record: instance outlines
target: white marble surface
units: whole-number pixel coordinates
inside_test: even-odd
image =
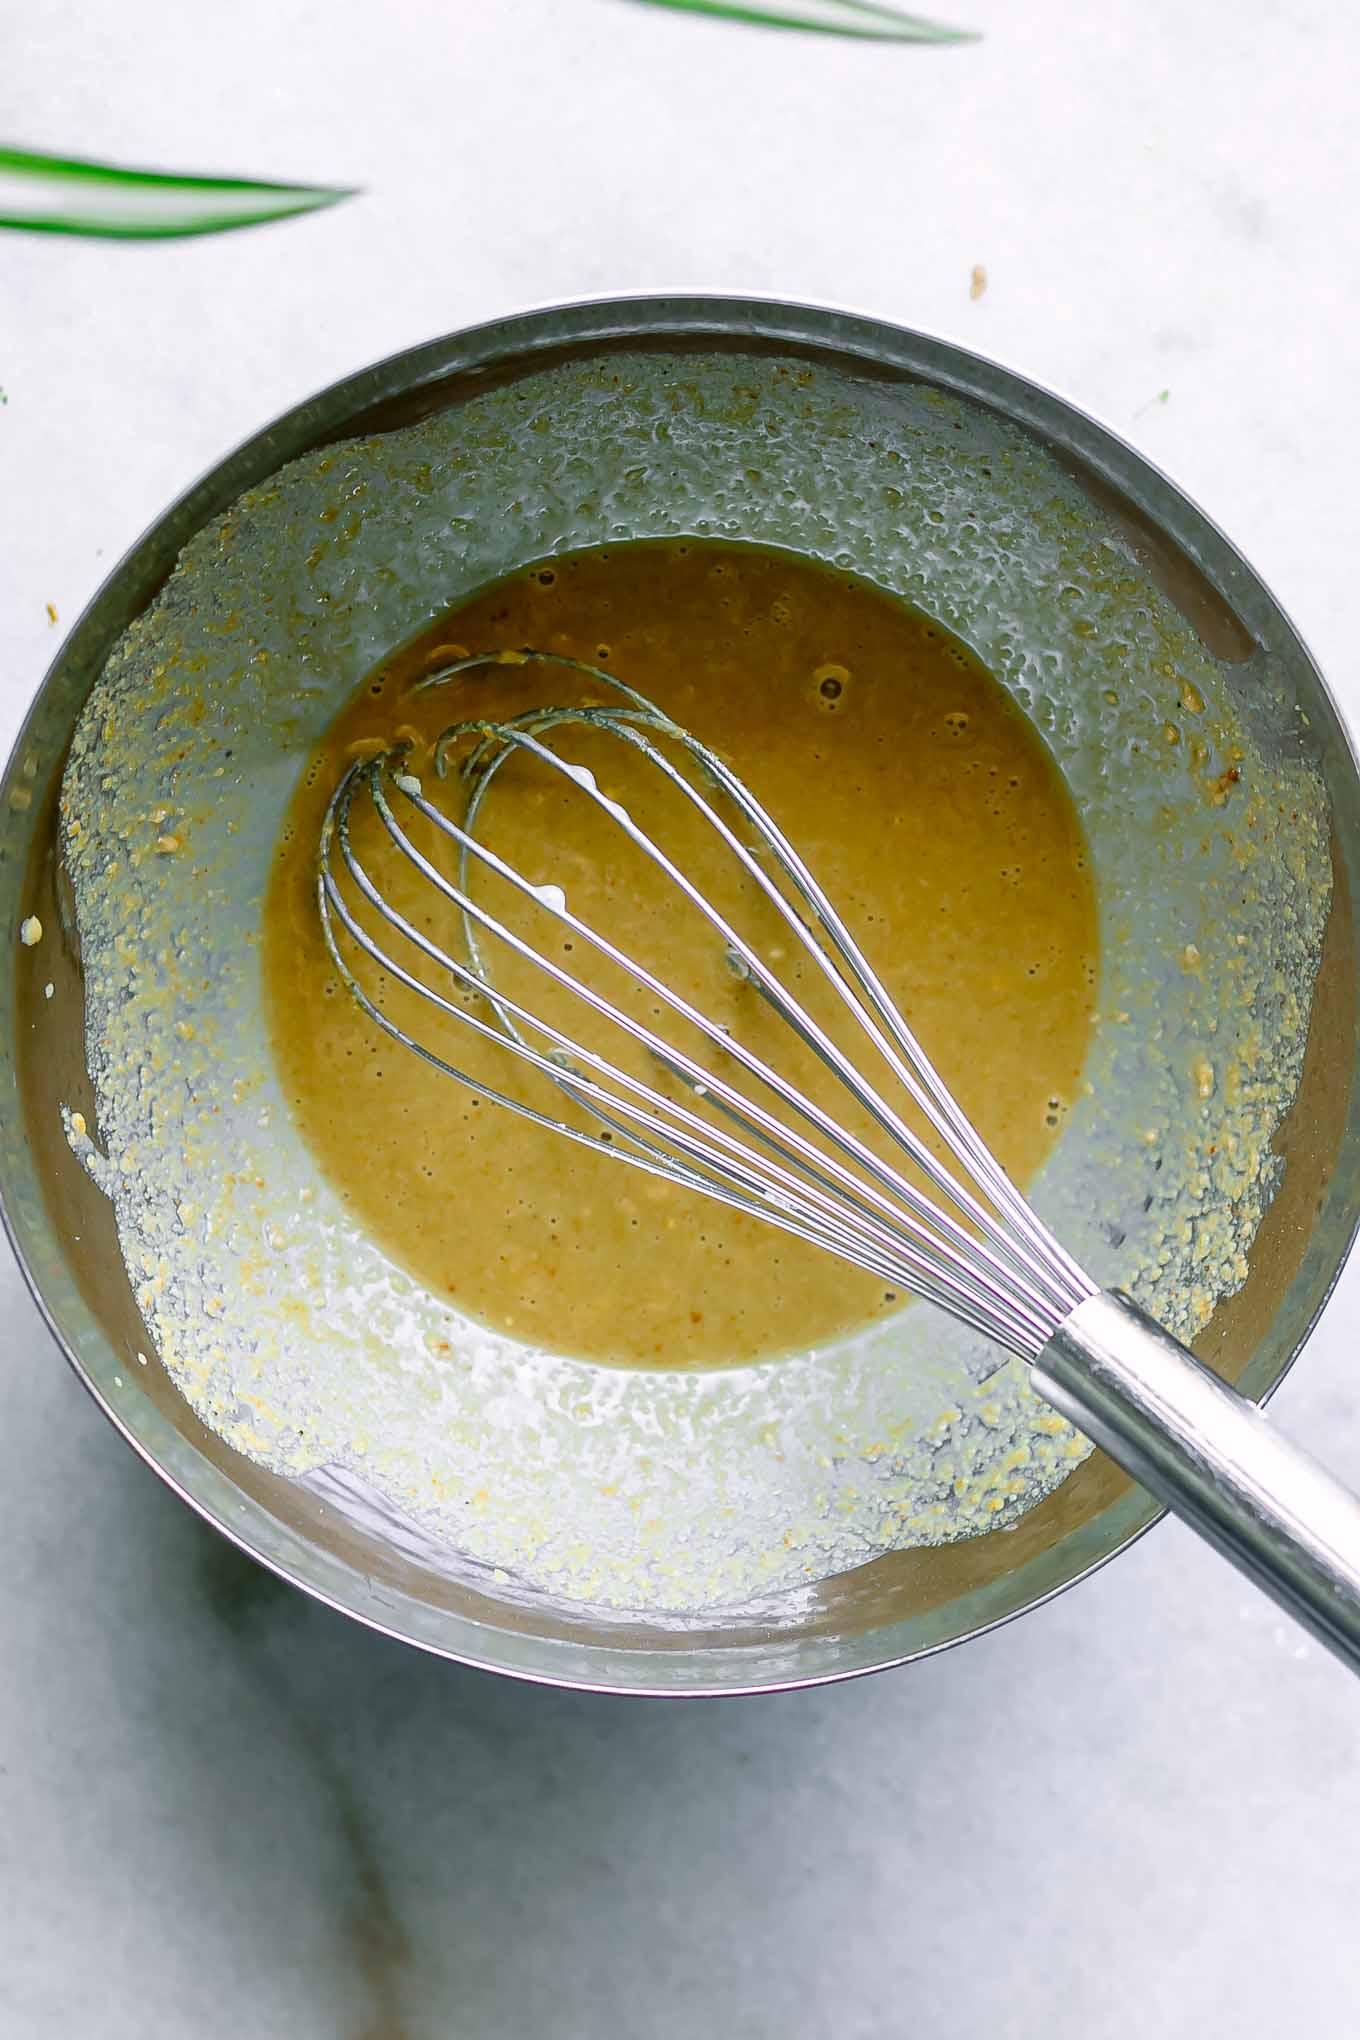
[[[421,2040],[601,2036],[894,2040],[903,2035],[1352,2036],[1360,2023],[1360,1692],[1177,1526],[1166,1526],[1094,1581],[991,1639],[903,1673],[820,1693],[724,1704],[607,1702],[524,1690],[427,1661],[361,1632],[260,1576],[196,1524],[113,1437],[50,1347],[13,1271],[0,1272],[6,1392],[0,1439],[0,2031],[7,2040]],[[188,7],[44,3],[12,21],[0,74],[0,135],[24,143],[197,168],[363,183],[369,195],[322,218],[221,240],[142,248],[0,238],[0,735],[7,744],[64,626],[137,531],[206,463],[308,390],[388,350],[519,305],[615,290],[700,286],[842,302],[959,338],[1063,389],[1141,443],[1225,523],[1292,609],[1353,717],[1360,717],[1354,643],[1357,76],[1360,31],[1348,9],[1294,0],[939,2],[987,31],[980,47],[946,52],[844,47],[651,15],[625,0],[245,0]],[[1360,1481],[1360,1267],[1352,1268],[1276,1413]]]

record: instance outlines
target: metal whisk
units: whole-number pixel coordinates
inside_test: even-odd
[[[828,897],[779,826],[723,759],[612,674],[553,653],[519,652],[462,657],[429,676],[421,691],[496,664],[540,664],[575,674],[602,703],[534,708],[503,721],[453,722],[433,747],[434,777],[463,783],[460,813],[415,776],[407,742],[352,764],[330,799],[319,846],[317,905],[336,971],[374,1023],[428,1063],[507,1109],[624,1163],[753,1215],[939,1306],[1030,1366],[1036,1390],[1356,1669],[1360,1669],[1360,1502],[1125,1297],[1097,1287],[1038,1219],[953,1098]],[[592,806],[686,907],[702,916],[734,977],[843,1088],[848,1111],[832,1115],[805,1087],[573,910],[560,886],[533,882],[495,850],[487,796],[511,760]],[[618,747],[633,776],[716,836],[744,899],[780,932],[780,945],[759,942],[693,881],[656,838],[643,801],[626,808],[560,743],[583,730]],[[354,845],[360,815],[403,859],[461,935],[461,957],[387,897]],[[576,1108],[570,1117],[492,1087],[452,1061],[452,1023],[498,1044]],[[512,994],[489,958],[492,947],[551,986],[613,1032],[619,1048],[603,1053],[534,1002]],[[511,901],[570,935],[570,947],[681,1030],[664,1032],[583,965],[568,966],[505,914]],[[384,979],[404,987],[433,1024],[423,1039],[383,1010]],[[815,997],[794,991],[795,975],[820,988]],[[775,972],[771,953],[798,959]]]

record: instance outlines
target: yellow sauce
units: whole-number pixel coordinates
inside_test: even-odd
[[[304,774],[280,841],[266,913],[264,964],[275,1050],[287,1099],[322,1167],[361,1225],[433,1292],[528,1344],[610,1363],[678,1367],[726,1365],[828,1342],[903,1303],[883,1282],[710,1200],[651,1179],[477,1099],[384,1035],[345,992],[323,946],[315,895],[316,848],[326,803],[358,744],[410,740],[410,769],[433,791],[429,744],[449,723],[582,694],[559,667],[503,666],[415,696],[411,684],[461,651],[533,646],[605,665],[717,750],[755,792],[832,898],[948,1084],[1012,1176],[1023,1185],[1042,1162],[1077,1086],[1088,1041],[1097,944],[1095,904],[1080,824],[1057,769],[1032,726],[975,659],[939,626],[860,580],[789,555],[697,539],[625,544],[543,562],[464,603],[364,682]],[[562,885],[572,909],[785,1072],[856,1133],[869,1124],[729,969],[720,944],[575,787],[514,764],[487,797],[485,834],[535,885]],[[729,858],[684,807],[605,737],[575,734],[558,748],[591,766],[599,780],[764,947],[845,1047],[835,1008]],[[382,1010],[465,1071],[584,1128],[591,1122],[500,1048],[389,984]],[[391,901],[458,955],[457,916],[363,818],[356,818],[355,846]],[[619,1049],[618,1038],[514,957],[489,956],[496,984],[594,1048]],[[702,1046],[592,961],[533,906],[522,932],[696,1056]],[[667,1088],[654,1060],[618,1054],[630,1072]],[[476,895],[499,912],[507,900],[493,879]]]

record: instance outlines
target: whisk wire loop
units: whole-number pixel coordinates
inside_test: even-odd
[[[330,918],[334,913],[350,936],[382,969],[445,1015],[506,1047],[636,1142],[649,1157],[654,1175],[680,1177],[670,1150],[678,1147],[688,1164],[683,1180],[722,1199],[763,1219],[783,1214],[786,1229],[824,1245],[832,1228],[848,1257],[885,1278],[924,1292],[987,1331],[987,1306],[1004,1318],[1010,1349],[1026,1350],[1038,1324],[1008,1310],[1000,1291],[994,1299],[978,1295],[966,1262],[942,1249],[925,1228],[808,1143],[790,1138],[814,1194],[809,1197],[799,1179],[576,1041],[501,991],[487,995],[485,981],[402,916],[375,886],[349,841],[348,812],[356,781],[381,769],[373,764],[354,767],[335,825],[344,868],[381,919],[456,981],[491,998],[498,1011],[534,1028],[554,1046],[547,1055],[445,997],[380,946],[353,913],[328,864],[322,874],[322,920],[331,957],[370,1017],[388,1033],[438,1067],[498,1103],[593,1147],[598,1140],[479,1083],[397,1026],[367,995],[338,948]],[[715,1092],[730,1088],[577,980],[443,878],[401,831],[379,786],[373,801],[397,843],[438,890],[599,1011],[629,1032],[694,1085],[706,1074]],[[582,1077],[574,1065],[581,1060],[628,1095],[627,1102]],[[778,1131],[779,1122],[752,1106],[758,1136]],[[749,1124],[737,1091],[729,1092],[739,1123]],[[917,1256],[904,1258],[902,1231],[913,1237]],[[871,1204],[878,1203],[892,1224],[875,1221]],[[585,924],[573,915],[569,924],[585,934]],[[614,1149],[621,1160],[635,1159],[630,1150]],[[630,1100],[645,1099],[653,1109],[642,1109]],[[429,809],[438,824],[447,819]]]
[[[974,1131],[811,872],[761,804],[723,760],[614,675],[553,653],[475,654],[439,668],[418,692],[491,664],[545,663],[576,671],[617,698],[613,702],[534,708],[510,719],[453,722],[434,744],[435,774],[446,779],[457,756],[468,791],[461,822],[430,800],[402,744],[351,765],[332,797],[322,828],[316,892],[327,950],[343,982],[383,1032],[490,1101],[577,1142],[774,1224],[944,1308],[1012,1353],[1032,1360],[1093,1285],[1050,1235]],[[564,780],[612,821],[714,931],[734,971],[839,1081],[942,1201],[932,1197],[759,1054],[568,906],[560,889],[534,884],[486,842],[485,805],[496,774],[514,756]],[[583,727],[624,745],[687,802],[765,898],[914,1106],[972,1179],[953,1172],[775,973],[757,948],[593,773],[544,740]],[[503,1047],[554,1085],[603,1130],[585,1130],[483,1082],[393,1020],[357,976],[340,937],[439,1015]],[[756,1081],[757,1098],[638,1019],[474,896],[474,867],[509,885]],[[669,1097],[509,994],[488,962],[485,937],[503,946],[641,1047],[696,1103]],[[389,901],[356,851],[351,827],[356,799],[367,802],[393,848],[462,919],[464,962]],[[410,834],[417,818],[456,848],[456,879],[441,871]],[[727,802],[755,841],[744,841],[705,789]],[[381,938],[350,902],[354,890],[383,927]],[[671,744],[694,769],[693,778],[661,746]],[[413,965],[432,965],[435,982]]]

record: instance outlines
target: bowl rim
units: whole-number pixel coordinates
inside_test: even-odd
[[[569,300],[496,317],[399,350],[334,380],[280,413],[203,471],[145,529],[104,576],[49,663],[15,737],[3,778],[7,783],[30,744],[44,699],[68,661],[94,641],[105,656],[124,625],[108,631],[101,613],[126,582],[143,584],[134,614],[145,608],[188,539],[241,493],[307,450],[382,428],[365,417],[395,402],[436,396],[440,385],[482,370],[532,366],[533,357],[632,341],[654,347],[668,339],[779,347],[841,357],[848,369],[883,367],[992,407],[1051,446],[1069,451],[1122,494],[1136,478],[1135,504],[1163,530],[1167,510],[1177,513],[1176,539],[1246,615],[1268,620],[1309,670],[1339,734],[1340,754],[1360,788],[1360,759],[1339,704],[1285,608],[1229,537],[1184,489],[1122,435],[1052,387],[950,340],[841,307],[727,293],[638,294]],[[700,1675],[654,1679],[581,1675],[572,1664],[515,1664],[477,1642],[505,1634],[464,1615],[443,1618],[468,1634],[453,1641],[421,1634],[274,1555],[160,1460],[96,1382],[60,1326],[21,1243],[6,1174],[0,1169],[0,1223],[41,1318],[83,1387],[124,1440],[179,1499],[245,1554],[312,1598],[378,1633],[471,1668],[565,1690],[654,1698],[744,1696],[835,1683],[912,1663],[1001,1628],[1097,1572],[1165,1516],[1156,1506],[1065,1575],[1011,1607],[916,1647],[800,1671],[705,1682],[701,1660],[733,1662],[722,1650],[659,1653],[590,1645],[615,1661],[700,1666]],[[1336,1288],[1360,1229],[1358,1203],[1296,1336],[1292,1336],[1258,1398],[1264,1404],[1289,1372]],[[890,1628],[863,1631],[859,1644],[892,1634]]]

